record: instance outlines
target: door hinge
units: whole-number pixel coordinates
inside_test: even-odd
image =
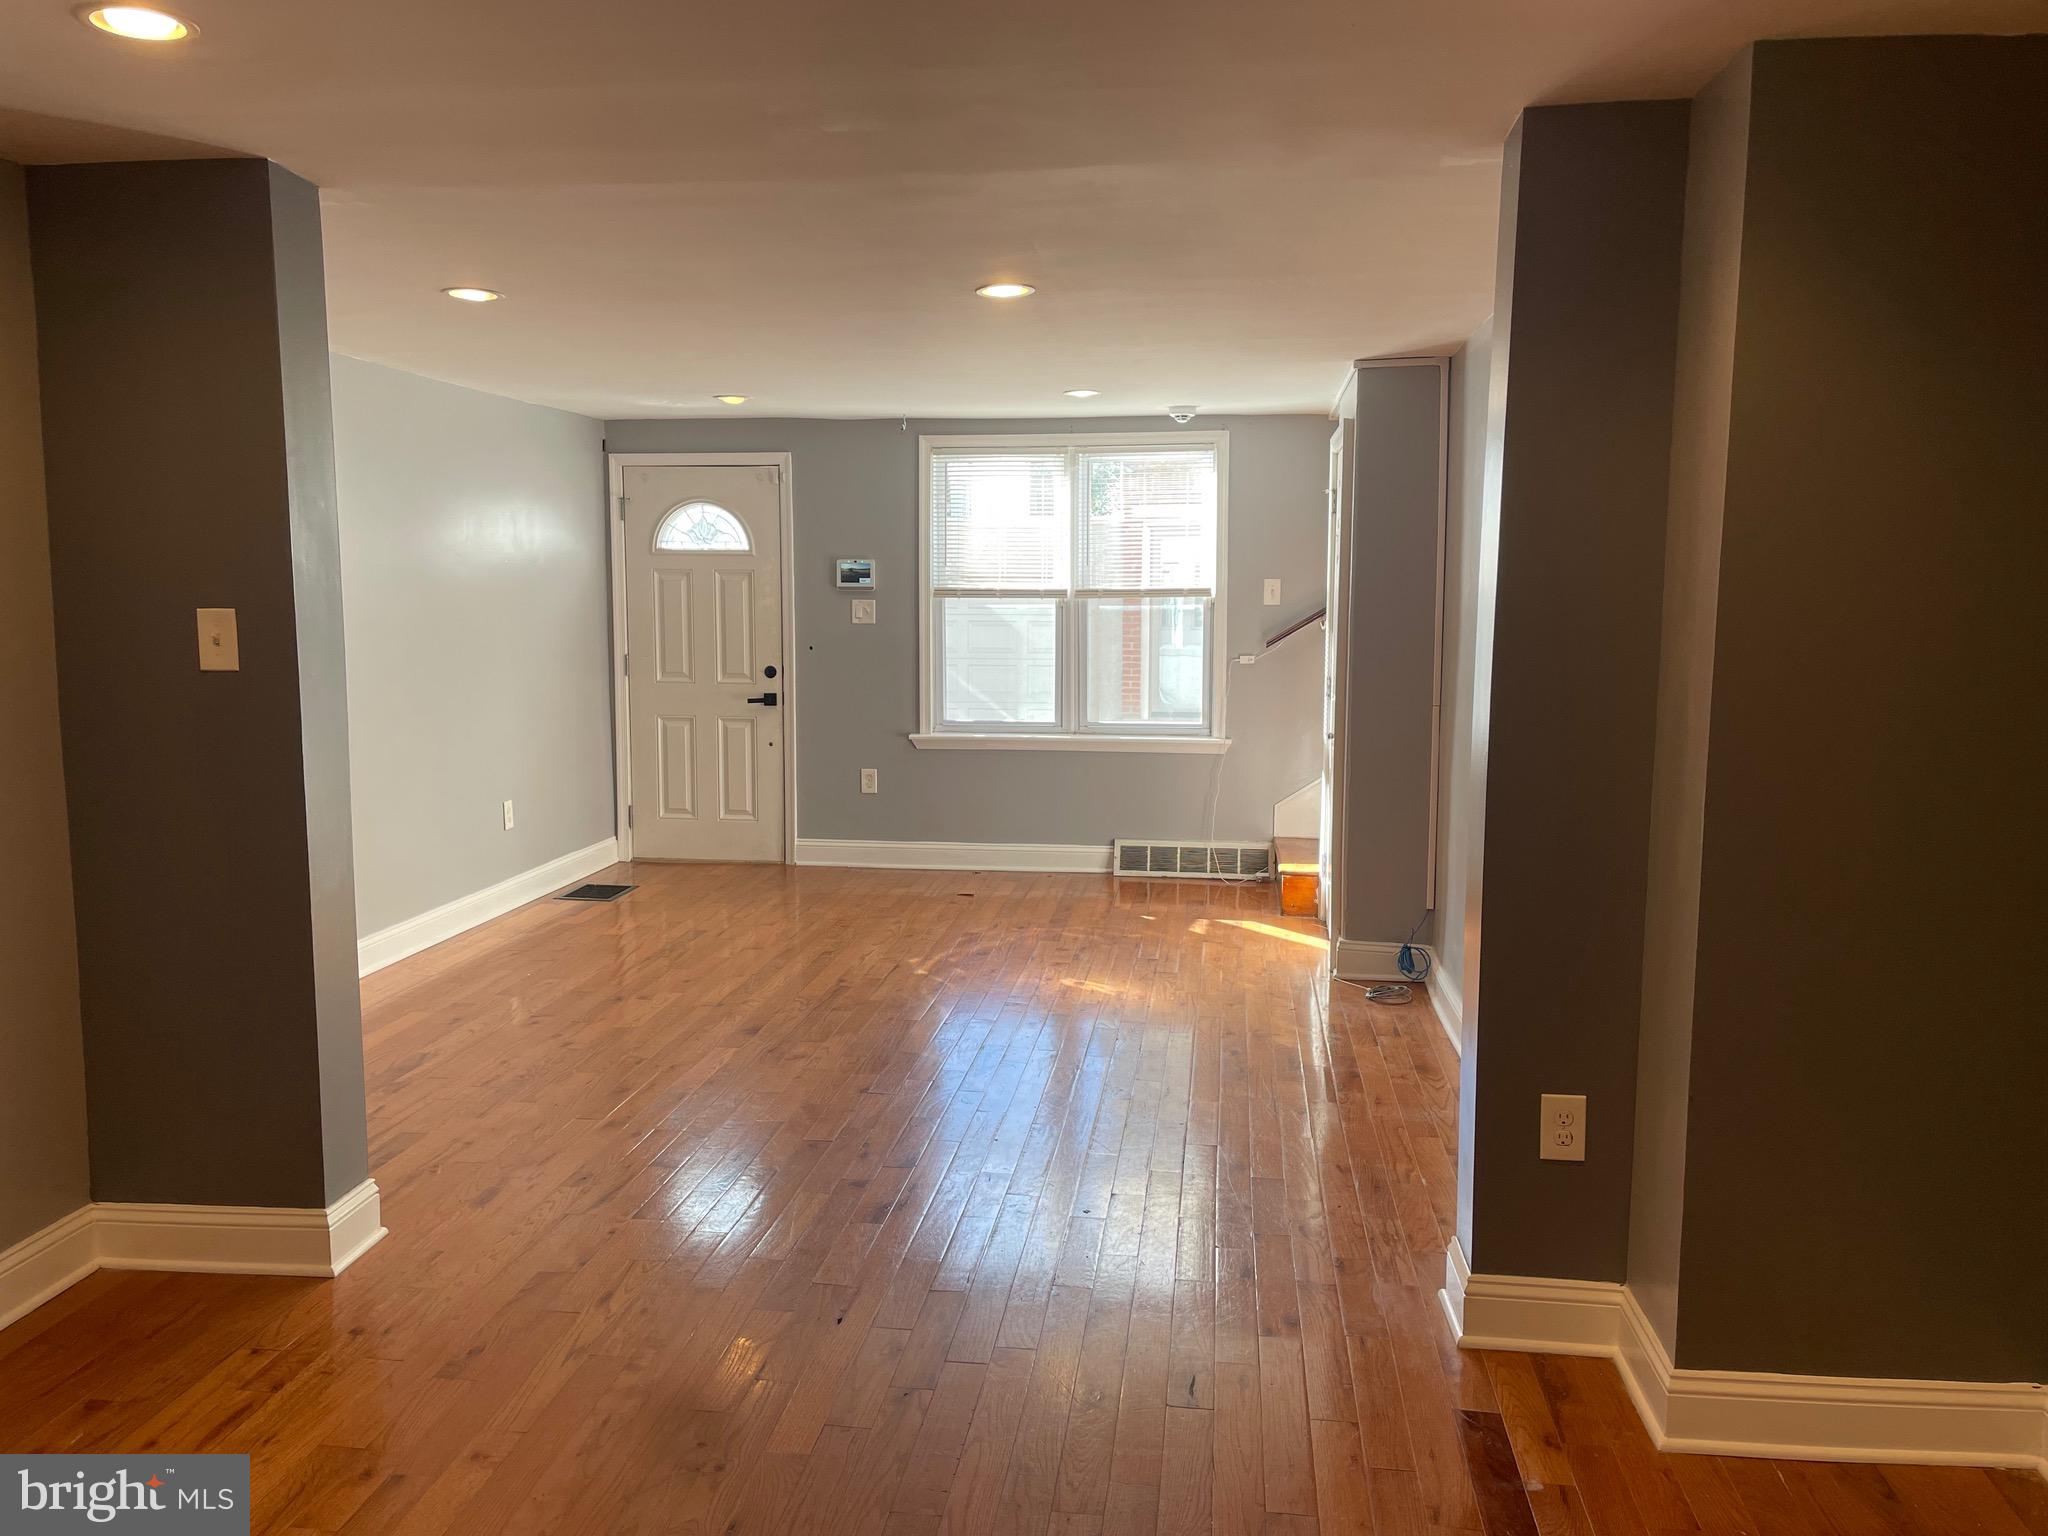
[[[633,806],[629,804],[626,809],[626,824],[628,829],[632,829],[634,825],[634,810]]]

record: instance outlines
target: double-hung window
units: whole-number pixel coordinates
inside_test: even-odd
[[[1219,751],[1226,434],[1220,433],[922,439],[924,696],[919,746],[1012,746]]]

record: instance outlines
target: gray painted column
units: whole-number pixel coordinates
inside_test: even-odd
[[[1673,360],[1686,153],[1685,102],[1531,108],[1508,142],[1489,399],[1500,470],[1482,511],[1479,648],[1473,763],[1484,778],[1477,989],[1466,1001],[1459,1235],[1477,1271],[1619,1280],[1625,1270],[1641,954]],[[1543,1092],[1588,1096],[1586,1161],[1539,1161],[1539,1103]]]
[[[1436,358],[1359,367],[1356,373],[1352,498],[1339,553],[1349,570],[1343,776],[1344,814],[1340,848],[1334,850],[1342,942],[1399,946],[1425,917],[1429,903],[1430,816],[1440,511],[1445,469],[1444,420],[1447,362]]]
[[[2048,726],[2037,675],[2048,643],[2040,574],[2048,567],[2048,369],[2048,223],[2048,38],[1803,40],[1756,44],[1702,99],[1694,133],[1704,172],[1687,212],[1688,305],[1667,601],[1691,617],[1665,630],[1666,688],[1681,690],[1658,747],[1659,849],[1643,1047],[1663,1116],[1684,1104],[1683,1143],[1646,1157],[1638,1220],[1683,1188],[1676,1222],[1639,1232],[1630,1277],[1656,1289],[1677,1366],[1830,1375],[2048,1381],[2048,1035],[2031,957],[2048,897],[2040,786]]]
[[[318,203],[313,187],[260,159],[40,167],[29,178],[65,774],[69,806],[96,1200],[323,1207],[367,1176],[350,843],[346,715]],[[239,612],[240,671],[199,671],[194,609],[231,606]]]

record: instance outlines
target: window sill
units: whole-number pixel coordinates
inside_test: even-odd
[[[943,732],[910,734],[911,745],[922,750],[989,750],[1152,753],[1217,755],[1226,752],[1231,743],[1227,738],[1165,735],[1051,734]]]

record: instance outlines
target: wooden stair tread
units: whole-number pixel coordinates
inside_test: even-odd
[[[1280,837],[1275,839],[1276,860],[1281,874],[1296,873],[1319,874],[1318,840],[1311,838]]]

